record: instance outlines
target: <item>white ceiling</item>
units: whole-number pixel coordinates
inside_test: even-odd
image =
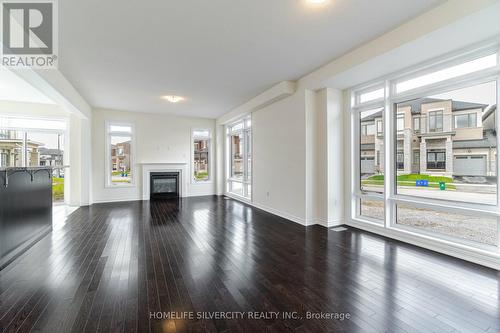
[[[0,68],[0,101],[5,101],[24,102],[31,103],[52,104],[56,104],[51,99],[47,97],[31,85],[9,70],[5,68]]]
[[[310,6],[305,0],[165,0],[134,1],[112,0],[65,0],[59,2],[60,22],[60,70],[92,106],[122,110],[165,113],[213,118],[220,116],[282,80],[295,80],[335,58],[443,2],[443,0],[329,0],[329,4],[319,7]],[[172,105],[159,97],[166,94],[184,95],[188,101]]]

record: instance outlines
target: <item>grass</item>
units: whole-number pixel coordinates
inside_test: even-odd
[[[451,177],[437,176],[433,176],[422,174],[406,174],[397,176],[397,186],[416,186],[416,180],[427,180],[429,184],[428,188],[439,188],[439,182],[446,182],[446,189],[456,189],[455,185],[453,185],[453,180]],[[378,185],[382,186],[384,183],[384,175],[375,175],[361,181],[363,185]]]
[[[398,181],[410,181],[423,180],[427,180],[430,182],[438,182],[453,183],[453,179],[451,177],[437,176],[433,176],[422,174],[407,174],[405,175],[399,175],[397,178]]]
[[[55,201],[60,201],[64,199],[64,178],[61,178],[53,177],[52,190],[52,194],[54,202]]]
[[[122,172],[123,171],[113,171],[112,174],[114,176],[121,176]],[[130,171],[128,171],[124,172],[128,175],[130,175]]]
[[[197,172],[199,173],[195,173],[195,176],[196,180],[204,180],[208,178],[208,172]]]

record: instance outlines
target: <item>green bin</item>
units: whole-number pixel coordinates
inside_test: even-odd
[[[444,182],[439,182],[439,186],[440,190],[446,190],[446,183]]]

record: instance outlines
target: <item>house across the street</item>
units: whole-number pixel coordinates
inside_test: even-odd
[[[399,174],[421,174],[450,176],[494,176],[496,168],[496,138],[495,123],[496,105],[489,107],[484,104],[429,98],[421,98],[397,105],[397,116],[396,120],[397,138],[396,166]],[[380,110],[361,118],[361,174],[382,174],[384,170],[384,146],[382,110]]]

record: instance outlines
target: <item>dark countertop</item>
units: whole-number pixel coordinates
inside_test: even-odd
[[[4,167],[0,169],[0,270],[11,262],[52,230],[52,179],[53,167]]]

